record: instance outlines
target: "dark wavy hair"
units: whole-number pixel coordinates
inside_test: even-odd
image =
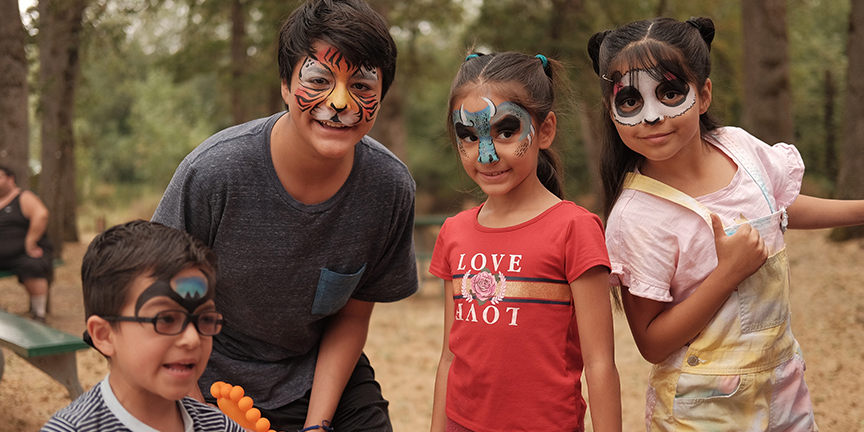
[[[217,260],[215,254],[204,244],[189,233],[154,222],[137,220],[114,226],[95,237],[88,247],[83,259],[81,272],[85,315],[85,319],[93,315],[102,316],[117,316],[127,300],[127,294],[133,281],[139,276],[152,277],[158,280],[169,280],[186,267],[197,266],[207,277],[209,287],[214,288]],[[205,298],[213,298],[215,291],[209,288]]]
[[[279,40],[278,60],[280,79],[290,84],[294,67],[305,57],[314,55],[312,44],[321,41],[326,42],[339,50],[346,59],[354,65],[380,69],[382,78],[382,100],[395,78],[397,51],[397,47],[391,36],[385,19],[362,0],[307,0],[304,4],[293,11],[280,29]]]
[[[569,88],[566,84],[566,74],[561,63],[552,59],[546,59],[545,68],[543,61],[537,57],[515,52],[501,52],[488,54],[472,53],[462,64],[451,86],[448,105],[447,120],[447,129],[452,145],[456,146],[454,126],[452,122],[452,114],[456,109],[455,104],[472,86],[483,85],[492,86],[509,100],[525,108],[532,118],[542,122],[551,111],[560,115],[559,109],[564,106],[558,101],[561,95],[569,95]],[[539,151],[537,173],[543,186],[560,198],[564,196],[562,163],[554,146]]]
[[[714,23],[708,18],[691,18],[684,22],[661,17],[631,23],[615,29],[598,32],[589,39],[588,52],[592,60],[595,73],[599,76],[605,110],[601,113],[601,176],[603,191],[603,213],[607,219],[621,191],[626,173],[633,171],[641,162],[644,157],[630,149],[623,143],[610,116],[613,85],[611,78],[616,74],[625,73],[620,68],[649,70],[658,80],[668,73],[684,79],[699,89],[703,88],[711,72],[710,48],[715,34]],[[705,137],[720,126],[719,121],[708,111],[700,115],[700,133]]]

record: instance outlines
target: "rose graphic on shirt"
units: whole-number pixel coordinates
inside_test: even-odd
[[[504,298],[506,289],[506,280],[503,274],[499,272],[497,275],[493,275],[488,269],[484,268],[477,274],[471,276],[470,271],[466,272],[462,279],[462,296],[470,303],[474,298],[481,305],[490,300],[493,305],[499,302]]]

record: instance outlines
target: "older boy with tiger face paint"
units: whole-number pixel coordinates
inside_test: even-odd
[[[313,43],[314,54],[306,57],[295,65],[290,83],[283,81],[282,94],[288,108],[288,115],[283,118],[285,146],[281,148],[296,156],[306,154],[310,158],[302,166],[309,167],[322,164],[334,167],[337,173],[334,177],[335,182],[321,194],[310,197],[310,201],[320,201],[332,195],[347,175],[353,160],[353,147],[372,129],[381,100],[382,86],[379,69],[353,63],[347,59],[339,49],[323,41]],[[274,148],[273,152],[279,152],[280,148]],[[278,122],[274,131],[281,126]]]
[[[374,302],[393,302],[417,291],[417,271],[412,238],[415,185],[405,165],[382,144],[368,136],[395,75],[397,50],[386,21],[363,0],[306,0],[288,19],[279,31],[278,56],[281,96],[287,110],[224,130],[200,145],[179,167],[152,219],[189,231],[213,248],[220,258],[216,303],[227,320],[222,333],[215,335],[213,353],[198,386],[207,394],[215,380],[242,386],[275,430],[392,431],[387,404],[363,350]]]

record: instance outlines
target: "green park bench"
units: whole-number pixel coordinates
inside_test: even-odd
[[[75,352],[90,347],[79,337],[74,336],[40,323],[0,310],[0,346],[10,349],[16,354],[43,371],[68,389],[71,400],[75,399],[84,392],[78,378]],[[0,351],[0,378],[2,378],[4,361],[2,351]]]
[[[414,228],[415,255],[417,260],[419,277],[421,281],[436,279],[427,271],[432,257],[432,253],[437,236],[437,231],[449,215],[443,215],[433,214],[427,215],[415,216]]]
[[[439,228],[444,222],[449,215],[425,215],[421,216],[415,216],[414,225],[415,254],[419,262],[429,261],[431,258],[436,236],[427,231],[431,228]]]

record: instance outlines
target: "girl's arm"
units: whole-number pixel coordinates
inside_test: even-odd
[[[444,281],[445,291],[445,311],[444,322],[443,343],[442,352],[437,371],[434,392],[432,421],[431,424],[431,432],[445,432],[447,419],[445,409],[447,381],[450,366],[453,360],[453,355],[449,348],[449,335],[454,319],[454,304],[453,295],[454,291],[453,280],[448,281]]]
[[[593,430],[598,432],[611,431],[620,432],[622,428],[620,385],[619,377],[614,358],[614,335],[608,283],[609,279],[608,268],[601,266],[595,266],[585,272],[570,284],[573,298],[585,371]]]
[[[804,195],[800,195],[788,208],[788,227],[794,229],[812,229],[829,228],[864,224],[864,200],[841,200],[825,199]]]
[[[622,303],[635,341],[643,357],[651,363],[659,363],[697,336],[741,282],[759,269],[767,259],[768,251],[758,231],[746,224],[742,225],[734,235],[726,236],[718,216],[711,214],[718,261],[717,267],[689,297],[670,309],[664,309],[664,303],[631,295],[627,289],[622,289]]]

